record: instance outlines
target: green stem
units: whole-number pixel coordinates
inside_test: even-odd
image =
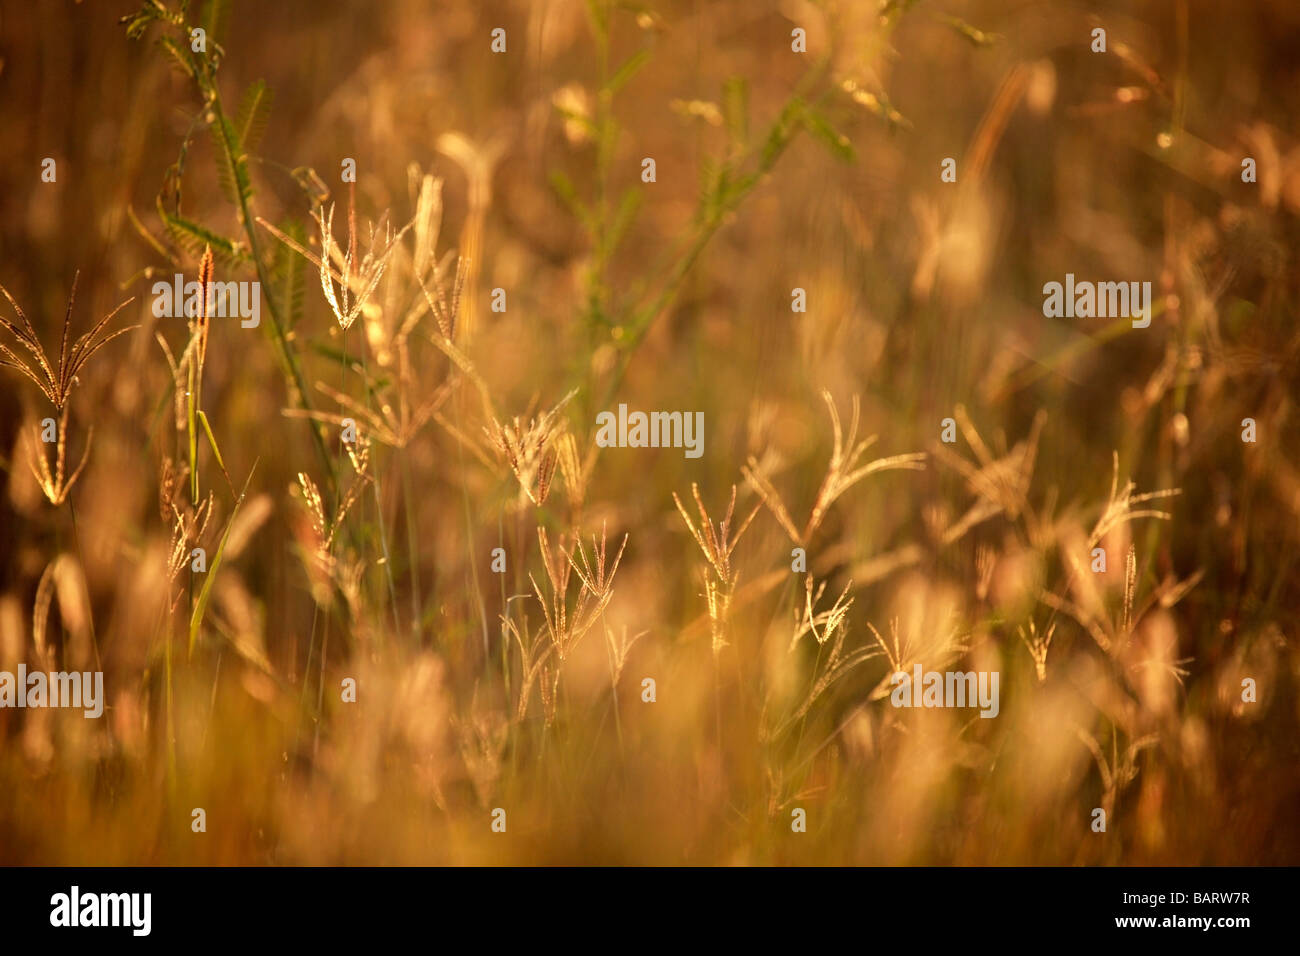
[[[271,335],[277,356],[294,402],[302,410],[309,413],[313,411],[301,367],[280,322],[279,312],[262,257],[247,196],[243,190],[237,187],[236,192],[240,224],[248,241],[250,253],[266,303]],[[232,169],[237,168],[233,145],[229,139],[220,95],[214,77],[209,74],[207,78],[207,90],[218,133],[218,139]],[[332,492],[338,494],[338,481],[333,462],[326,448],[320,427],[313,421],[311,432],[316,450],[323,466]]]

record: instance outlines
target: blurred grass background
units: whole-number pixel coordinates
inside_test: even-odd
[[[127,38],[132,3],[41,4],[0,13],[0,280],[54,349],[75,271],[74,335],[133,295],[112,328],[139,324],[92,360],[70,403],[69,471],[95,428],[87,467],[62,507],[40,496],[23,438],[50,406],[11,369],[0,380],[0,670],[44,660],[84,670],[101,654],[109,701],[102,722],[64,711],[0,711],[0,860],[12,863],[1295,863],[1300,860],[1297,548],[1300,544],[1295,243],[1300,202],[1300,9],[1287,0],[1135,2],[414,2],[257,5],[236,0],[183,18],[209,24],[226,111],[259,79],[273,94],[265,133],[247,161],[256,213],[320,253],[309,183],[319,180],[340,204],[334,236],[347,244],[342,158],[356,159],[356,225],[415,217],[426,175],[437,184],[437,274],[451,286],[457,251],[470,259],[451,351],[420,295],[417,238],[408,232],[362,319],[341,331],[307,263],[252,226],[314,409],[349,415],[317,382],[375,408],[438,408],[402,443],[374,440],[369,476],[325,560],[296,476],[313,478],[330,513],[352,473],[327,423],[328,472],[267,334],[214,320],[203,375],[203,401],[235,490],[251,475],[193,652],[186,638],[201,575],[167,579],[174,515],[158,505],[166,460],[185,459],[161,337],[181,356],[186,324],[150,313],[152,281],[197,272],[201,250],[164,228],[159,205],[247,246],[245,228],[223,191],[199,85],[158,47],[166,22]],[[842,655],[900,636],[911,661],[1002,672],[1001,715],[897,710],[871,694],[891,668],[873,655],[817,691],[837,639],[790,638],[805,601],[789,538],[742,467],[771,481],[801,529],[824,479],[834,440],[823,390],[848,426],[855,396],[872,457],[927,452],[924,468],[871,474],[837,500],[805,547],[824,610],[850,584]],[[549,594],[537,530],[628,542],[602,614],[562,664],[529,575]],[[556,435],[571,434],[585,480],[561,476],[537,506],[484,432],[558,405]],[[1152,327],[1042,316],[1042,286],[1070,272],[1082,279],[1152,281]],[[737,586],[726,621],[709,620],[700,553],[671,497],[696,518],[692,482],[717,521],[737,485],[736,524],[759,508],[733,555]],[[594,415],[621,402],[632,408],[705,412],[705,452],[594,448]],[[1152,504],[1170,516],[1117,524],[1106,533],[1107,574],[1072,574],[1107,504],[1117,459],[1119,489],[1182,491]],[[203,544],[213,555],[236,499],[204,445],[199,472],[216,501]],[[522,649],[509,624],[553,651],[521,705]],[[218,257],[217,280],[256,278],[250,262]],[[1053,634],[1041,679],[1023,636]],[[938,443],[942,419],[963,423],[954,446]],[[406,375],[397,330],[414,322]],[[612,681],[621,635],[638,638]],[[791,833],[792,808],[807,810],[808,833]],[[190,831],[192,807],[207,810],[207,833]],[[939,181],[943,158],[956,158],[957,183]],[[1258,161],[1258,183],[1240,181],[1245,156]],[[507,834],[489,830],[495,807],[508,811]],[[57,183],[40,181],[42,158],[57,160]],[[1094,27],[1107,30],[1107,53],[1090,51]],[[1094,807],[1107,809],[1107,833],[1091,831]],[[807,313],[790,312],[794,288],[807,291]],[[656,182],[641,182],[641,158],[655,158]],[[807,30],[807,53],[791,52],[794,28]],[[1126,591],[1143,613],[1123,624]]]

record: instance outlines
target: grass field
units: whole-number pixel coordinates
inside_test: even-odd
[[[127,1],[17,5],[0,15],[0,482],[0,671],[103,673],[103,709],[0,706],[0,864],[1300,864],[1300,325],[1300,131],[1300,9],[1290,0],[1056,3],[1043,0],[481,0],[255,4]],[[1050,314],[1045,285],[1078,281],[1150,283],[1150,318]],[[895,673],[996,674],[997,715],[966,707],[899,707]],[[601,429],[621,408],[701,423],[685,440],[638,448],[630,428]],[[218,311],[183,312],[186,283],[231,290]]]

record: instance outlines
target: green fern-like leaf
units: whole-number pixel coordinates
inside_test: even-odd
[[[303,314],[305,299],[305,270],[306,260],[294,250],[284,243],[278,243],[272,273],[278,292],[278,300],[286,311],[286,327],[292,330]],[[281,231],[301,246],[306,247],[307,241],[305,229],[297,221],[288,221],[281,224]]]
[[[160,21],[166,23],[180,23],[180,17],[157,0],[145,0],[141,9],[134,13],[121,17],[119,22],[126,26],[128,38],[135,40],[142,38],[152,23]]]
[[[192,79],[195,75],[194,68],[190,58],[190,54],[170,37],[164,36],[159,38],[158,44],[168,55],[183,74]]]
[[[728,135],[736,147],[743,148],[748,142],[749,133],[748,126],[748,85],[743,77],[736,76],[728,79],[723,86],[723,112]]]
[[[827,118],[809,107],[803,114],[803,122],[806,129],[818,140],[823,143],[835,158],[851,163],[855,156],[855,152],[848,138],[833,127]]]
[[[221,117],[210,125],[220,188],[230,202],[237,204],[250,198],[252,194],[246,159],[235,126],[228,119]]]
[[[208,37],[214,41],[218,41],[224,36],[226,25],[228,21],[229,7],[228,0],[209,0],[205,7],[202,17],[201,25],[204,29]]]
[[[244,93],[236,116],[234,128],[240,148],[245,155],[250,154],[256,150],[266,126],[272,101],[272,93],[263,80],[258,80],[250,85]]]
[[[160,204],[159,213],[168,232],[174,242],[192,255],[200,255],[205,245],[210,245],[214,254],[225,261],[243,261],[247,259],[247,255],[240,244],[184,217],[166,212]]]

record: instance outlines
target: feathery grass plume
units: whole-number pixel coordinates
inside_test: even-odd
[[[867,625],[872,633],[875,643],[890,665],[888,670],[869,696],[869,700],[877,700],[889,695],[891,691],[890,681],[894,673],[912,671],[915,665],[920,664],[928,670],[944,670],[968,651],[970,646],[957,621],[932,633],[900,635],[897,617],[890,620],[891,640],[887,641],[871,623]]]
[[[1135,547],[1130,546],[1126,559],[1124,592],[1119,616],[1113,620],[1101,609],[1086,608],[1077,603],[1049,591],[1040,592],[1039,600],[1054,610],[1065,614],[1084,627],[1103,651],[1113,653],[1125,645],[1141,621],[1156,607],[1171,608],[1180,601],[1200,582],[1205,572],[1202,568],[1181,581],[1171,575],[1166,577],[1139,603],[1137,599],[1137,564]],[[1088,574],[1081,562],[1076,558],[1070,566],[1076,577]],[[1175,666],[1170,670],[1181,680],[1179,668]],[[1177,665],[1192,659],[1188,658],[1173,662]]]
[[[369,472],[371,443],[368,436],[365,432],[358,430],[355,441],[345,443],[345,450],[354,471],[359,479],[365,477]]]
[[[1032,511],[1028,509],[1028,493],[1034,470],[1038,447],[1046,417],[1042,409],[1036,414],[1027,437],[1007,451],[1005,437],[1000,434],[996,438],[999,451],[995,454],[983,440],[963,405],[959,404],[954,408],[954,418],[975,455],[977,464],[973,465],[940,443],[934,446],[944,461],[964,476],[978,500],[966,515],[945,532],[944,543],[951,543],[976,524],[999,512],[1014,521],[1024,512],[1030,522],[1031,537],[1035,537],[1036,525]]]
[[[589,612],[592,621],[603,613],[612,597],[612,583],[625,550],[629,535],[625,534],[619,549],[612,562],[607,569],[606,529],[603,524],[599,544],[592,534],[592,558],[588,558],[580,535],[576,541],[576,551],[581,561],[581,568],[569,553],[568,560],[581,581],[584,590],[596,604]]]
[[[636,642],[650,632],[644,630],[630,637],[626,626],[617,634],[605,623],[604,630],[606,641],[607,657],[611,681],[611,686],[616,688],[627,661],[630,652]]]
[[[547,633],[555,659],[538,651],[536,643],[530,644],[523,640],[514,622],[506,621],[519,643],[524,672],[517,712],[521,720],[526,713],[531,685],[536,681],[540,692],[544,718],[548,727],[553,723],[558,703],[560,679],[564,662],[603,613],[611,593],[612,579],[622,555],[622,548],[607,575],[605,568],[605,538],[597,546],[593,535],[594,562],[587,559],[579,536],[575,547],[582,553],[583,568],[579,566],[562,537],[553,551],[544,527],[537,528],[540,551],[550,592],[546,594],[530,571],[529,576],[535,598],[542,607]],[[573,612],[568,611],[568,585],[571,570],[579,575],[581,582]]]
[[[453,717],[452,724],[456,731],[460,755],[471,781],[480,806],[487,808],[502,772],[502,759],[508,739],[509,723],[496,711],[480,712],[477,706],[471,706],[471,713],[468,719]]]
[[[1112,484],[1105,509],[1089,535],[1088,548],[1094,547],[1115,527],[1139,518],[1147,517],[1170,521],[1172,515],[1167,512],[1151,509],[1134,509],[1133,505],[1175,496],[1181,494],[1181,489],[1173,488],[1133,495],[1136,484],[1129,479],[1121,490],[1118,486],[1119,456],[1117,450],[1113,454],[1113,473]]]
[[[1056,626],[1055,622],[1051,623],[1043,634],[1038,633],[1036,624],[1031,618],[1029,622],[1028,633],[1023,627],[1017,626],[1017,632],[1029,653],[1034,663],[1037,680],[1042,683],[1046,678],[1046,661]]]
[[[326,517],[323,501],[318,488],[314,481],[305,472],[298,472],[298,479],[304,503],[313,522],[313,528],[321,544],[325,542],[328,536],[330,523]]]
[[[851,422],[846,442],[838,412],[829,391],[823,391],[822,396],[830,412],[833,434],[831,459],[803,530],[797,530],[788,510],[772,483],[761,471],[757,460],[752,454],[742,472],[782,528],[796,545],[805,545],[820,526],[833,503],[862,479],[876,472],[901,469],[923,471],[927,455],[923,453],[910,453],[877,459],[859,467],[860,459],[878,438],[874,434],[858,443],[857,434],[859,425],[860,405],[857,395],[853,397]]]
[[[845,653],[844,646],[847,634],[847,613],[853,602],[848,594],[852,586],[850,582],[827,610],[817,611],[816,606],[825,592],[825,581],[815,588],[812,576],[808,574],[805,578],[805,603],[801,614],[796,614],[794,631],[790,647],[792,652],[802,636],[811,633],[819,645],[818,666],[814,672],[812,683],[801,704],[768,735],[769,739],[779,738],[807,715],[823,693],[859,665],[881,654],[880,647],[866,646]],[[829,651],[823,652],[829,643]]]
[[[436,264],[431,279],[436,297],[431,293],[423,278],[417,272],[417,279],[429,308],[434,315],[443,338],[449,342],[453,342],[458,328],[465,283],[468,275],[469,261],[462,256],[458,256],[452,287],[449,295],[441,276],[441,270]]]
[[[306,29],[258,41],[255,17],[211,29],[228,0],[134,0],[152,48],[187,73],[121,126],[122,171],[96,160],[97,136],[74,137],[60,163],[101,203],[103,220],[135,222],[115,179],[166,151],[161,223],[136,270],[121,246],[89,278],[66,348],[130,293],[138,297],[93,339],[138,321],[165,342],[125,341],[91,359],[59,412],[7,368],[0,378],[0,468],[8,506],[0,505],[0,670],[75,664],[80,633],[106,638],[104,721],[46,708],[0,714],[0,862],[250,863],[599,863],[960,865],[1300,860],[1284,797],[1300,788],[1285,691],[1300,662],[1289,627],[1300,562],[1300,463],[1289,462],[1300,346],[1287,241],[1300,205],[1300,137],[1242,99],[1289,50],[1284,0],[1255,3],[1263,57],[1233,64],[1246,80],[1197,111],[1194,133],[1169,92],[1206,88],[1225,52],[1202,42],[1234,21],[1215,4],[1190,5],[1200,31],[1134,13],[1132,57],[1109,30],[1121,77],[1096,85],[1095,57],[1050,56],[1055,23],[1021,22],[981,84],[952,85],[998,25],[933,16],[924,0],[796,4],[807,44],[771,83],[772,33],[758,29],[712,49],[702,86],[671,83],[720,16],[717,4],[676,4],[674,40],[636,3],[566,0],[513,21],[511,57],[455,55],[462,39],[433,20],[486,24],[477,0],[370,5],[366,63],[327,97],[272,58],[347,61],[359,38],[290,12]],[[662,365],[665,395],[705,374],[698,407],[724,421],[735,474],[676,455],[609,455],[590,439],[590,411],[613,406],[634,373],[645,387]],[[471,88],[475,116],[515,116],[512,146],[495,170],[453,138],[472,175],[438,152],[448,183],[403,160],[370,168],[375,212],[301,164],[350,125],[374,157],[437,152],[428,106]],[[1073,260],[1151,283],[1152,327],[1042,315],[1031,288]],[[894,708],[881,672],[1001,670],[1001,711]],[[729,300],[780,295],[797,283],[821,316],[802,350],[730,322]],[[7,169],[42,236],[42,270],[83,244],[20,150]],[[49,367],[8,330],[0,340],[46,386],[59,380],[62,290],[19,290]],[[262,352],[241,333],[230,356],[202,261],[212,251],[211,284],[260,279]],[[323,262],[340,312],[358,309],[368,225],[388,205],[373,250],[413,219],[345,333],[327,298],[311,304]],[[265,490],[234,507],[203,443],[215,433],[228,464],[273,449]],[[256,155],[268,88],[216,70],[226,42],[243,75],[277,74],[287,156]],[[56,447],[42,449],[50,487],[72,486],[56,510],[27,472],[31,422],[66,417],[63,481]],[[206,801],[231,839],[155,839],[157,810]],[[1014,196],[1009,181],[1087,182],[1117,140],[1128,148],[1079,219],[1069,189]],[[147,320],[150,284],[197,272],[205,291],[182,319]],[[1192,524],[1122,522],[1176,500],[1138,500],[1144,479],[1181,491]],[[1069,145],[1046,158],[1002,145],[1021,113]],[[1024,311],[1008,324],[997,309],[962,310],[960,335],[936,320],[973,289]],[[768,280],[756,293],[709,245],[724,232]],[[907,61],[928,54],[951,102],[929,109]],[[1139,487],[1107,495],[1094,466],[1115,446]],[[783,153],[805,131],[834,155],[871,154],[865,168]],[[924,450],[926,470],[857,477],[873,458]],[[104,75],[151,70],[137,44],[107,45]],[[524,54],[536,89],[479,81]],[[1134,67],[1170,35],[1160,92]],[[999,222],[1060,240],[998,250]],[[576,385],[548,440],[527,426]],[[9,27],[39,35],[43,18],[0,0]],[[968,395],[954,444],[941,444],[938,422]],[[890,180],[902,203],[863,196],[863,177]],[[77,69],[42,78],[51,93],[79,94]],[[485,308],[488,288],[511,288],[511,319]],[[241,550],[259,498],[274,522]],[[509,808],[511,838],[492,834],[486,808]],[[918,228],[905,249],[887,242],[899,215]],[[610,804],[621,812],[586,828],[574,813]],[[1096,529],[1109,567],[1093,574],[1086,545]],[[925,138],[894,138],[904,104]],[[1210,819],[1203,809],[1229,790],[1237,812]],[[956,180],[925,144],[953,143]],[[788,245],[806,249],[816,275],[781,259]],[[643,154],[658,156],[658,184],[636,175]],[[1110,838],[1087,825],[1105,795]],[[793,806],[807,810],[807,833],[789,839]],[[517,322],[518,298],[541,304],[536,321]],[[342,418],[356,422],[362,442],[340,443]],[[508,570],[483,560],[496,543],[509,552]],[[356,471],[372,474],[341,518]],[[323,258],[319,222],[338,227]],[[24,216],[0,226],[15,247]],[[28,335],[3,294],[0,315]],[[222,98],[249,89],[238,115]]]
[[[172,584],[190,562],[193,548],[199,547],[213,513],[213,496],[210,491],[208,495],[195,509],[185,503],[183,508],[171,502],[172,518],[171,546],[167,560],[167,578]],[[184,592],[179,590],[171,601],[173,610]]]
[[[727,510],[721,521],[715,524],[710,518],[699,492],[698,484],[692,482],[692,493],[700,516],[698,528],[674,491],[673,499],[680,514],[708,562],[704,577],[706,603],[711,627],[712,649],[715,657],[728,642],[726,638],[732,597],[739,575],[732,567],[731,557],[738,542],[762,506],[757,505],[741,523],[734,536],[729,533],[734,512],[737,489],[733,483]]]
[[[304,472],[299,472],[297,476],[303,503],[312,519],[316,540],[318,558],[328,554],[347,514],[355,504],[364,485],[370,480],[364,469],[368,464],[368,455],[352,458],[357,470],[357,476],[340,499],[332,518],[328,518],[323,499],[315,482]]]
[[[1100,604],[1100,600],[1077,603],[1060,594],[1045,590],[1040,593],[1039,600],[1055,610],[1066,614],[1084,627],[1103,651],[1113,653],[1127,642],[1138,619],[1159,600],[1161,594],[1170,594],[1175,586],[1171,584],[1146,601],[1138,614],[1134,613],[1137,580],[1136,551],[1131,545],[1126,557],[1123,604],[1118,617],[1113,618]],[[1169,513],[1149,508],[1134,508],[1135,505],[1180,494],[1182,490],[1174,488],[1134,495],[1135,483],[1128,481],[1121,490],[1118,484],[1119,463],[1118,452],[1114,452],[1112,484],[1105,507],[1087,538],[1086,551],[1094,548],[1115,528],[1140,518],[1172,519]],[[1067,590],[1072,582],[1090,581],[1089,573],[1076,549],[1067,548],[1063,557],[1068,573],[1064,586]],[[1179,599],[1196,582],[1192,579],[1174,600]]]
[[[548,658],[542,662],[538,687],[544,722],[548,729],[553,726],[558,709],[559,697],[559,681],[561,674],[561,665]]]
[[[727,510],[720,522],[714,523],[710,518],[700,495],[697,483],[692,483],[692,492],[700,517],[699,528],[692,520],[674,491],[673,498],[679,512],[712,569],[720,580],[729,581],[733,579],[731,556],[739,540],[759,510],[757,505],[744,520],[733,536],[730,536],[730,525],[734,512],[737,488],[733,485]]]
[[[355,208],[350,196],[349,207],[349,242],[346,252],[341,251],[334,242],[332,227],[335,206],[332,202],[327,215],[323,209],[315,211],[321,234],[322,253],[319,261],[322,290],[341,328],[346,332],[365,307],[383,275],[389,259],[401,238],[409,228],[410,223],[394,235],[389,225],[387,213],[382,216],[379,224],[370,226],[368,250],[363,258],[357,263],[358,250],[356,243]],[[338,291],[336,292],[333,272],[326,264],[332,261],[341,272]],[[376,241],[382,227],[383,242]],[[354,283],[358,289],[353,293]]]
[[[513,637],[520,653],[521,669],[515,707],[515,716],[517,721],[522,722],[526,717],[534,686],[541,679],[549,657],[555,650],[555,646],[552,642],[532,637],[525,628],[522,632],[517,622],[503,614],[501,618],[503,629]],[[540,682],[545,686],[545,679]]]
[[[414,248],[410,264],[412,274],[419,281],[430,267],[437,265],[435,256],[442,223],[443,209],[442,195],[443,179],[427,173],[422,174],[417,164],[411,163],[408,167],[408,181],[413,185],[416,179],[420,182],[416,203],[416,211],[412,221]]]
[[[339,325],[344,331],[348,330],[370,301],[400,240],[414,223],[409,223],[393,235],[387,212],[369,230],[369,249],[358,263],[358,254],[353,197],[349,196],[349,238],[347,250],[342,250],[335,241],[332,232],[335,204],[331,203],[327,211],[322,206],[312,212],[320,228],[322,251],[319,257],[261,216],[255,221],[286,245],[307,259],[318,268],[323,293]]]
[[[341,494],[332,517],[318,486],[304,471],[297,474],[298,485],[293,489],[301,501],[311,521],[311,530],[299,537],[310,539],[303,542],[299,554],[310,581],[313,600],[321,607],[331,602],[334,588],[342,596],[351,614],[354,633],[358,635],[371,631],[368,625],[362,618],[361,581],[365,567],[364,562],[348,552],[335,556],[334,544],[348,514],[358,501],[363,490],[373,479],[369,473],[370,445],[364,435],[358,430],[357,441],[345,445],[356,476]]]
[[[196,364],[196,389],[201,390],[202,374],[205,362],[209,334],[210,318],[209,311],[210,303],[209,294],[214,274],[214,259],[211,247],[208,245],[200,262],[198,273],[198,284],[200,288],[200,303],[198,315],[191,318],[191,332],[197,339],[195,358]],[[196,404],[201,408],[201,404],[196,400]]]
[[[541,604],[548,632],[561,665],[604,612],[612,596],[612,583],[626,545],[627,535],[608,570],[604,532],[598,545],[593,534],[593,555],[589,560],[579,536],[572,549],[567,548],[563,535],[553,551],[544,526],[537,529],[541,556],[549,587],[549,595],[545,594],[530,571],[529,577],[537,600]],[[581,583],[573,611],[569,612],[567,596],[571,570],[577,574]],[[574,557],[575,550],[581,559],[581,567]],[[558,679],[558,669],[554,676]]]
[[[567,427],[558,412],[578,393],[574,388],[552,408],[530,419],[526,426],[518,415],[509,423],[503,423],[493,416],[491,427],[484,426],[484,431],[492,446],[516,478],[520,486],[519,505],[523,505],[525,498],[540,507],[547,499],[557,462],[557,455],[552,446]]]
[[[1103,788],[1102,808],[1109,817],[1113,811],[1118,796],[1138,775],[1137,759],[1144,750],[1156,744],[1159,738],[1152,733],[1130,741],[1121,758],[1118,748],[1118,732],[1112,727],[1112,753],[1108,762],[1095,736],[1076,724],[1072,727],[1076,735],[1092,754],[1097,765]]]
[[[805,601],[803,607],[795,612],[795,624],[790,646],[792,652],[800,639],[811,632],[818,645],[823,645],[843,624],[854,599],[848,596],[852,586],[851,579],[829,609],[818,613],[814,609],[825,592],[826,582],[822,581],[816,588],[815,594],[813,576],[810,574],[805,577]]]
[[[187,477],[184,467],[178,468],[174,460],[169,456],[164,456],[159,467],[159,502],[160,518],[165,522],[170,522],[173,516],[177,490]]]
[[[36,360],[34,365],[23,359],[8,346],[0,341],[0,366],[17,369],[33,382],[58,411],[62,412],[81,371],[92,356],[115,338],[137,327],[131,326],[100,337],[106,325],[124,308],[133,301],[133,297],[126,300],[97,322],[90,332],[80,337],[69,347],[72,312],[79,276],[76,272],[64,320],[57,369],[50,362],[32,324],[6,289],[0,284],[0,291],[10,303],[20,323],[16,324],[0,316],[0,323]]]
[[[399,449],[407,447],[430,420],[436,419],[437,414],[452,392],[452,385],[445,384],[436,389],[431,397],[414,408],[399,395],[396,410],[392,401],[381,400],[378,407],[373,407],[331,387],[322,382],[317,382],[317,389],[335,401],[347,414],[284,407],[282,414],[287,417],[308,419],[342,426],[347,419],[366,424],[369,433],[383,445]]]
[[[63,504],[87,462],[93,437],[93,426],[89,429],[82,459],[70,477],[65,481],[65,464],[67,441],[67,424],[69,407],[65,405],[61,408],[55,444],[55,464],[52,470],[42,448],[41,429],[39,425],[34,425],[29,439],[29,466],[47,500],[56,508]]]
[[[1133,606],[1137,582],[1136,548],[1131,543],[1126,555],[1125,574],[1125,583],[1120,626],[1124,634],[1131,634],[1133,626]]]

